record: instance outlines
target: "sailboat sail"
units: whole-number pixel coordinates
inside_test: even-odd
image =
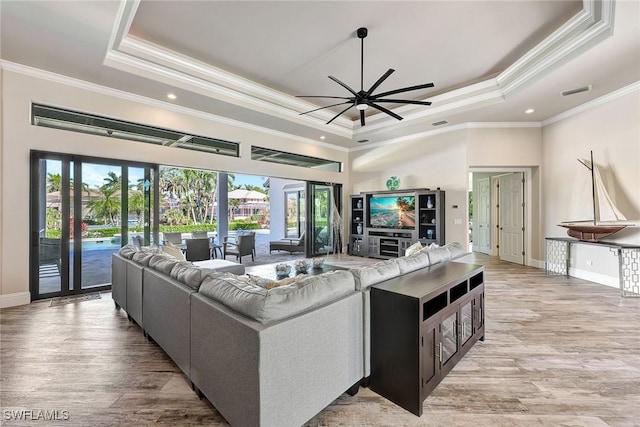
[[[627,218],[622,213],[614,204],[605,187],[598,166],[594,165],[595,166],[593,170],[594,176],[595,194],[596,198],[595,202],[596,208],[596,222],[613,221],[625,221]]]

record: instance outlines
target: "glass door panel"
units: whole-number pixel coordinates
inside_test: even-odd
[[[340,192],[340,186],[324,184],[308,183],[307,186],[310,199],[308,204],[310,222],[307,228],[310,237],[307,244],[307,256],[315,256],[326,255],[335,251],[337,246],[342,245],[336,241],[340,238],[335,234],[340,232],[342,225],[336,225],[334,228],[334,224],[341,224],[340,215],[336,203],[335,192]]]
[[[62,292],[62,274],[63,270],[62,259],[62,228],[63,214],[62,191],[62,161],[41,159],[37,161],[38,173],[38,204],[39,208],[37,213],[36,240],[38,259],[36,276],[39,286],[40,292],[45,294]]]
[[[461,344],[463,345],[472,337],[474,328],[473,321],[473,300],[471,300],[465,304],[461,308]]]
[[[153,234],[153,216],[154,212],[153,193],[153,169],[146,167],[127,167],[126,174],[128,182],[128,190],[126,194],[126,208],[123,206],[122,224],[124,244],[131,243],[145,246],[156,244]]]
[[[82,196],[81,208],[75,221],[74,247],[78,247],[76,242],[81,241],[81,288],[85,289],[109,285],[111,281],[111,255],[120,249],[120,241],[116,235],[121,235],[122,183],[122,167],[115,165],[108,165],[92,163],[81,163],[82,188],[78,188]]]
[[[446,364],[449,360],[457,351],[458,346],[457,325],[457,312],[455,312],[442,321],[442,363]]]

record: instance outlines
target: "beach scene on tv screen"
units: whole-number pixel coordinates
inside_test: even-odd
[[[371,197],[369,207],[370,227],[396,228],[415,228],[415,196],[402,196],[400,197]]]

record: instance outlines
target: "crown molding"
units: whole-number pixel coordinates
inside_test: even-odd
[[[122,99],[154,107],[221,124],[270,135],[280,138],[318,146],[344,152],[349,150],[344,147],[291,134],[219,116],[194,109],[142,96],[92,83],[55,73],[7,61],[0,59],[0,68],[15,73],[47,81]],[[69,108],[68,104],[60,107]]]
[[[415,140],[429,138],[441,134],[454,132],[462,130],[477,129],[490,129],[513,128],[539,128],[543,126],[540,122],[468,122],[460,124],[454,125],[443,128],[435,129],[401,137],[391,139],[349,149],[350,153],[364,150],[414,141]]]
[[[583,10],[577,14],[535,47],[509,67],[497,77],[498,84],[502,89],[505,95],[509,94],[563,63],[571,57],[596,44],[613,32],[614,0],[583,0]]]
[[[397,125],[397,120],[381,113],[369,116],[366,131],[358,126],[358,120],[350,120],[343,116],[338,118],[329,125],[323,124],[332,118],[334,114],[326,109],[302,116],[299,112],[313,109],[317,106],[215,67],[134,37],[128,34],[140,0],[123,0],[113,30],[110,45],[106,53],[104,64],[131,73],[152,79],[187,90],[320,130],[324,132],[351,139],[363,134]],[[433,108],[423,109],[408,105],[393,110],[404,116],[403,124],[426,120],[456,110],[477,108],[490,103],[504,101],[509,94],[526,85],[577,53],[595,44],[612,31],[613,21],[614,0],[583,0],[583,9],[549,36],[495,78],[425,99],[439,105]]]
[[[640,80],[595,99],[551,117],[542,122],[543,127],[571,117],[584,112],[608,103],[624,96],[640,91]]]

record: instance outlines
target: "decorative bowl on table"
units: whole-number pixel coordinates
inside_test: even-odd
[[[280,263],[275,266],[276,276],[281,277],[289,276],[290,273],[292,268],[291,265],[284,263]]]
[[[309,264],[307,260],[298,260],[294,262],[294,268],[297,274],[298,273],[304,273],[308,272]]]
[[[322,267],[324,260],[325,259],[321,257],[317,257],[310,260],[312,261],[312,265],[314,269],[318,269]]]

